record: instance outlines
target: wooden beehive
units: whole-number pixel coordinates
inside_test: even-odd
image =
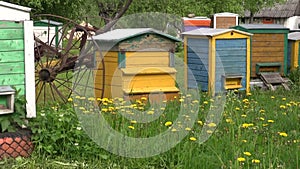
[[[188,31],[189,31],[201,28],[209,28],[211,25],[211,19],[206,17],[194,17],[192,18],[184,17],[182,18],[183,26],[183,32]]]
[[[251,42],[252,46],[251,49],[252,53],[251,62],[251,77],[256,77],[262,72],[280,72],[281,75],[287,75],[287,67],[288,45],[288,37],[289,29],[284,27],[283,25],[269,24],[243,24],[238,26],[234,27],[236,29],[248,32],[253,34]]]
[[[231,27],[239,25],[238,24],[238,14],[231,13],[225,12],[222,13],[217,13],[213,15],[212,20],[212,28],[213,28],[217,29],[215,28],[227,29]]]
[[[14,87],[18,90],[20,90],[20,95],[25,95],[27,103],[26,108],[27,117],[36,117],[35,94],[35,82],[34,67],[35,69],[34,60],[34,48],[33,27],[33,23],[30,19],[29,13],[31,9],[29,8],[13,4],[1,1],[0,2],[0,68],[0,86],[9,86]]]
[[[164,93],[167,97],[167,99],[173,98],[179,91],[175,84],[176,71],[174,67],[174,58],[175,42],[179,41],[178,39],[171,36],[150,28],[138,28],[134,29],[118,29],[92,37],[99,45],[102,51],[98,51],[96,55],[97,61],[99,66],[96,74],[95,83],[95,87],[103,85],[103,77],[105,77],[104,82],[104,97],[126,97],[128,96],[137,98],[137,97],[159,92]],[[103,68],[100,63],[101,59],[101,54],[104,58],[104,63],[105,67]],[[99,96],[100,92],[94,95]]]
[[[250,75],[250,40],[251,34],[249,33],[231,29],[222,29],[203,28],[183,33],[184,37],[184,50],[185,62],[187,66],[185,69],[185,80],[187,88],[195,88],[200,87],[202,91],[207,91],[212,94],[220,92],[229,89],[236,89],[249,91]]]
[[[288,71],[296,69],[300,64],[300,32],[293,32],[288,34],[289,47],[288,62]]]

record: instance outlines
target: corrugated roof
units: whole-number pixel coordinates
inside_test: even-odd
[[[184,35],[195,35],[202,36],[200,35],[205,36],[214,36],[226,33],[231,31],[238,32],[242,34],[248,35],[252,35],[253,34],[249,33],[233,29],[221,29],[205,28],[200,28],[198,29],[197,29],[189,31],[182,33]]]
[[[159,31],[151,28],[130,28],[128,29],[116,29],[99,35],[93,36],[94,41],[95,40],[102,41],[106,41],[119,42],[129,38],[135,37],[140,35],[148,33],[153,34],[157,34],[177,42],[182,41],[172,36]]]
[[[2,1],[0,1],[0,6],[2,6],[10,8],[19,10],[27,12],[30,12],[31,10],[31,8],[26,7],[10,3]]]
[[[240,24],[239,27],[242,27],[246,29],[289,29],[283,26],[284,25],[277,24]]]
[[[298,0],[289,0],[285,3],[278,3],[276,4],[272,7],[264,8],[254,14],[254,17],[258,17],[277,18],[287,18],[300,15],[300,1]],[[250,17],[250,11],[245,11],[245,17]]]
[[[300,32],[293,32],[288,34],[288,39],[291,40],[300,40]]]

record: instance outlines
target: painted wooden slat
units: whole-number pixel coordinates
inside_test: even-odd
[[[17,28],[23,28],[23,22],[19,22],[5,21],[0,21],[0,29],[4,28],[5,29],[12,28],[10,29]]]
[[[25,77],[24,74],[3,74],[5,75],[0,75],[0,85],[18,85],[26,83],[24,81]]]
[[[0,63],[11,62],[23,62],[24,60],[24,51],[7,51],[5,52],[0,52]]]
[[[24,50],[24,40],[20,39],[16,40],[0,40],[0,44],[1,48],[0,47],[0,52],[7,51],[13,51],[20,50]]]
[[[24,64],[24,62],[9,62],[5,63],[0,63],[0,74],[10,74],[21,73],[25,73]]]
[[[0,29],[0,40],[7,39],[23,39],[24,34],[23,29]]]

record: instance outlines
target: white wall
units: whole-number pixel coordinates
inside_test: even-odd
[[[300,29],[299,27],[300,21],[300,16],[294,16],[289,18],[285,21],[284,26],[292,30],[299,29]]]

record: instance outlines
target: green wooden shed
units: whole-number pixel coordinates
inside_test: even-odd
[[[9,101],[4,100],[10,97],[11,88],[15,88],[16,90],[20,90],[20,95],[25,95],[27,103],[26,108],[27,117],[36,117],[35,93],[34,54],[33,22],[30,20],[29,13],[32,9],[25,7],[1,1],[0,2],[0,70],[0,86],[2,86],[3,92],[6,92],[6,95],[2,95],[2,106],[9,105]],[[8,96],[4,99],[3,96]]]
[[[256,77],[262,72],[280,72],[281,75],[287,75],[288,43],[288,37],[289,29],[282,25],[274,24],[243,24],[233,27],[233,28],[254,34],[251,39],[251,77]]]

